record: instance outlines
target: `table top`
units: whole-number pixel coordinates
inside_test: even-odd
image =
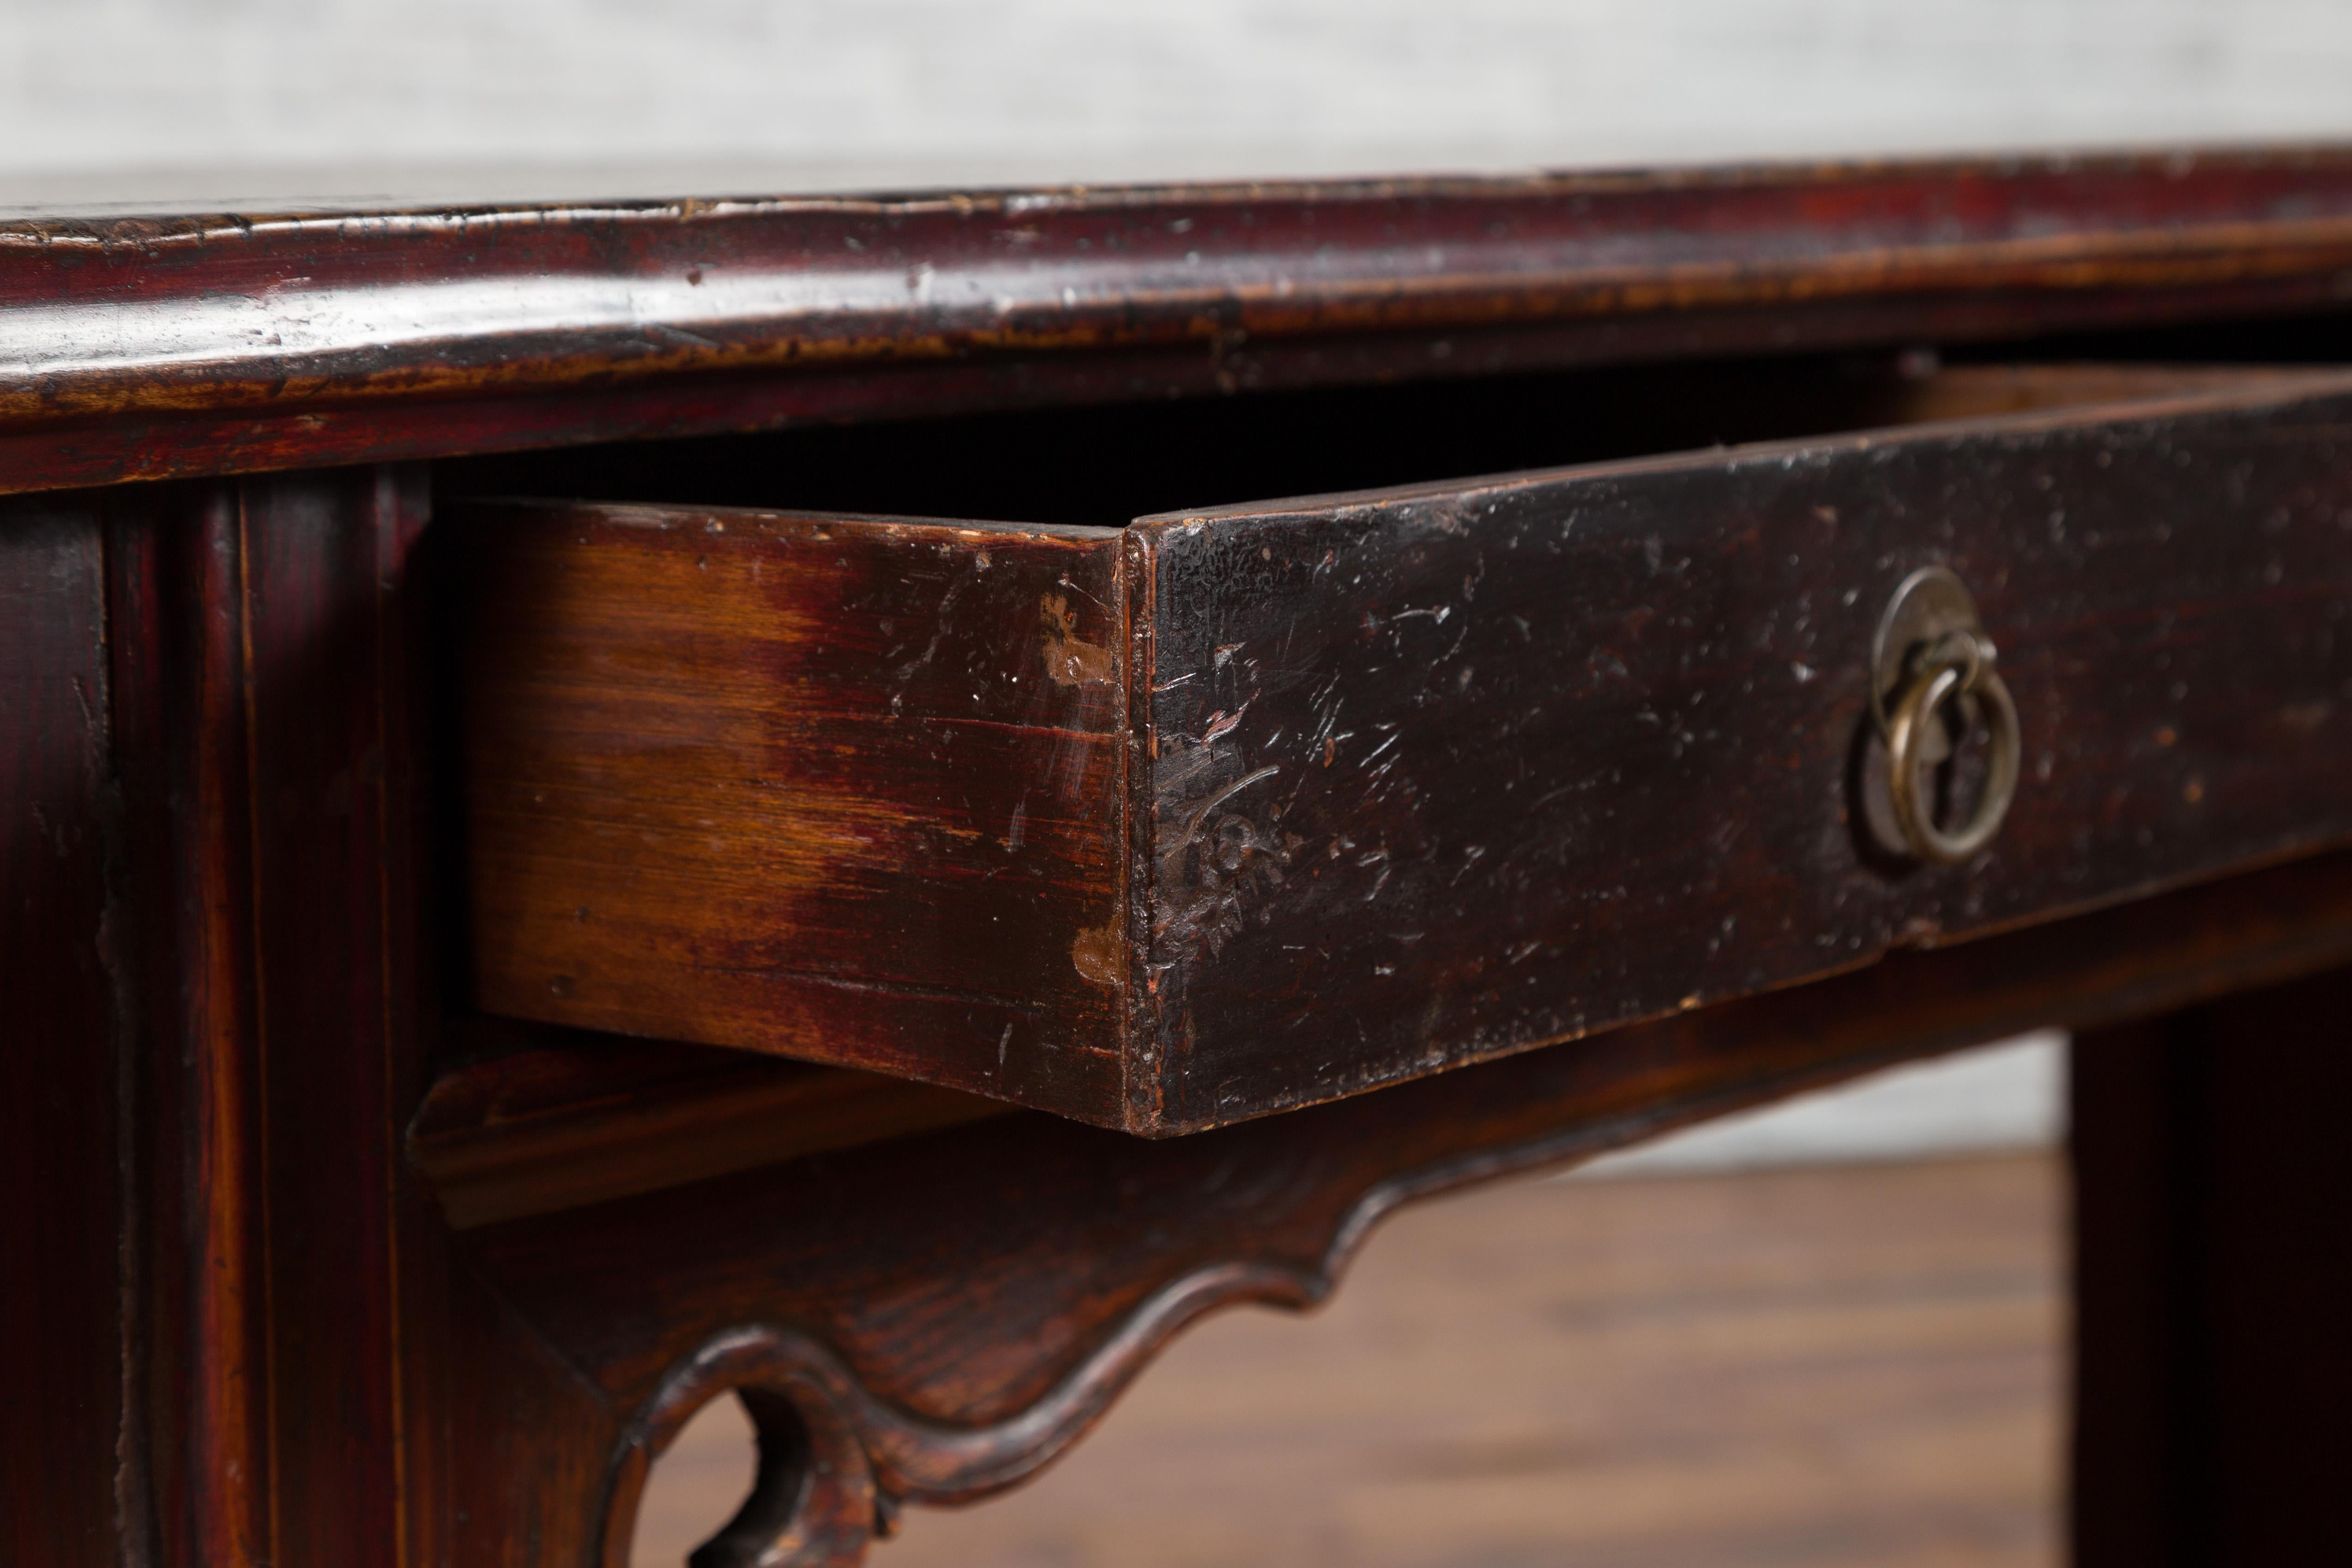
[[[0,223],[0,450],[10,489],[773,426],[793,420],[1752,352],[1978,338],[2308,309],[2337,299],[2352,262],[2352,150],[2294,149],[1407,180],[436,205],[314,204],[278,210],[23,214]]]

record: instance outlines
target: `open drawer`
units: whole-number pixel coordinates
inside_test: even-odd
[[[1054,527],[670,505],[499,500],[444,509],[467,561],[467,761],[475,1000],[494,1014],[866,1067],[1155,1135],[1230,1121],[1869,962],[1893,946],[1962,939],[2352,838],[2352,374],[2079,369],[1948,371],[1889,395],[1877,429],[1405,488]],[[1873,711],[1874,659],[1893,708],[1930,674],[1924,622],[1873,651],[1897,587],[1928,566],[1965,584],[2015,721],[2014,796],[1984,848],[1941,865],[1907,834],[1898,791],[1945,844],[1997,802],[2001,710],[1986,687],[1909,708],[1901,769]]]

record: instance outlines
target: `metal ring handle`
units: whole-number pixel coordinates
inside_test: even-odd
[[[1978,664],[1972,671],[1964,664],[1939,659],[1919,673],[1903,692],[1888,719],[1889,789],[1895,819],[1909,847],[1921,859],[1942,864],[1962,863],[1981,849],[1997,832],[2014,796],[2020,774],[2021,740],[2017,710],[2004,684],[1989,664]],[[1984,790],[1969,820],[1958,831],[1948,834],[1936,826],[1925,777],[1937,761],[1922,740],[1937,710],[1947,700],[1973,693],[1986,708],[1991,733],[1990,773]]]

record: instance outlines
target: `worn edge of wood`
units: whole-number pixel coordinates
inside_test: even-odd
[[[2352,151],[2335,149],[1741,167],[1606,174],[1086,189],[856,198],[751,199],[16,222],[0,226],[5,294],[37,310],[66,268],[135,263],[153,273],[124,304],[156,321],[96,353],[27,352],[0,373],[0,426],[195,410],[324,408],[360,400],[499,396],[634,378],[1007,353],[1061,353],[1231,340],[1802,303],[1906,293],[2148,289],[2340,273],[2352,264],[2352,210],[2309,213],[2352,169]],[[1794,212],[1724,234],[1666,222],[1636,226],[1648,255],[1577,259],[1572,237],[1444,234],[1443,220],[1486,212],[1528,219],[1564,204],[1586,227],[1590,209],[1664,202],[1956,189],[2021,192],[2062,180],[2082,217],[2069,229],[1999,216],[1983,234],[1956,240],[1914,214],[1893,239],[1840,237],[1839,222]],[[420,291],[473,287],[489,277],[572,278],[583,298],[492,325],[425,326]],[[1230,246],[1205,274],[1183,239],[1201,215],[1231,213],[1244,229],[1357,212],[1367,232]],[[2167,222],[2135,205],[2157,193],[2280,177],[2305,182],[2303,213],[2265,212],[2252,193]],[[866,262],[759,254],[766,229],[778,225],[805,241],[849,236]],[[929,286],[885,300],[880,273],[898,279],[911,229]],[[1830,237],[1778,256],[1741,237],[1801,229]],[[659,245],[670,234],[692,240],[697,257],[746,236],[744,254],[706,263]],[[1400,270],[1393,258],[1435,244],[1450,249],[1442,269]],[[1152,243],[1093,249],[1089,229],[1108,222]],[[486,264],[508,242],[531,249],[532,268]],[[583,232],[612,238],[566,258],[555,253]],[[321,333],[315,294],[336,298],[335,330]],[[1002,265],[1000,237],[1033,257],[1026,268]]]
[[[2133,173],[2179,178],[2202,166],[2244,169],[2352,167],[2352,141],[1945,155],[1744,160],[1682,165],[1559,166],[1505,174],[1452,173],[1298,178],[1173,180],[1034,185],[913,185],[820,194],[766,193],[540,201],[288,203],[247,209],[197,203],[172,209],[125,203],[121,213],[14,211],[0,219],[0,247],[108,248],[205,245],[274,227],[419,220],[462,228],[494,220],[539,225],[566,215],[634,217],[656,220],[714,219],[756,213],[1025,215],[1058,212],[1120,213],[1181,199],[1424,199],[1442,196],[1572,195],[1843,184],[1936,175],[2097,177]]]
[[[1124,1079],[1121,1107],[1125,1129],[1144,1133],[1160,1121],[1165,1095],[1155,1000],[1159,979],[1148,963],[1153,948],[1154,732],[1150,720],[1155,659],[1156,552],[1148,536],[1131,527],[1122,532],[1118,566],[1122,631],[1118,673],[1122,700],[1121,780],[1118,798],[1126,858],[1120,890],[1125,942],[1119,1050]]]
[[[741,519],[751,521],[822,527],[840,524],[913,534],[919,538],[963,534],[1000,534],[1100,542],[1123,531],[1117,525],[1048,522],[705,503],[672,503],[624,500],[582,500],[558,497],[486,495],[467,497],[457,505],[466,513],[492,514],[503,510],[548,516],[582,515],[600,524],[675,533],[692,521]]]
[[[2336,274],[2306,273],[2285,279],[2139,291],[2101,285],[2059,298],[2023,291],[1874,296],[1791,306],[1783,310],[1730,309],[1291,337],[1233,337],[1083,353],[1041,353],[887,362],[814,374],[708,372],[532,392],[83,419],[0,430],[0,494],[338,464],[549,448],[586,442],[762,431],[804,425],[1499,375],[1721,355],[1864,349],[1925,341],[1959,342],[2334,309],[2341,300]]]

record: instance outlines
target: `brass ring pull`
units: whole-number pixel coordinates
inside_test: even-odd
[[[1993,667],[1996,650],[1981,628],[1967,590],[1950,572],[1937,566],[1915,573],[1898,588],[1881,622],[1872,654],[1873,713],[1888,749],[1887,802],[1905,846],[1921,860],[1946,865],[1964,862],[1984,847],[1999,829],[2014,798],[2020,776],[2021,748],[2019,719],[2011,696]],[[1947,702],[1959,704],[1958,716],[1972,724],[1981,717],[1991,733],[1986,784],[1967,822],[1948,833],[1936,824],[1931,771],[1950,755],[1951,744],[1939,716]]]
[[[1976,855],[1997,833],[2014,796],[2020,774],[2021,746],[2018,716],[2008,689],[1988,660],[1975,657],[1951,658],[1941,647],[1899,697],[1888,720],[1889,785],[1895,818],[1909,847],[1923,861],[1956,865]],[[1940,706],[1948,700],[1977,698],[1985,709],[1991,737],[1989,778],[1969,822],[1948,834],[1935,825],[1928,773],[1938,759],[1927,739]]]

